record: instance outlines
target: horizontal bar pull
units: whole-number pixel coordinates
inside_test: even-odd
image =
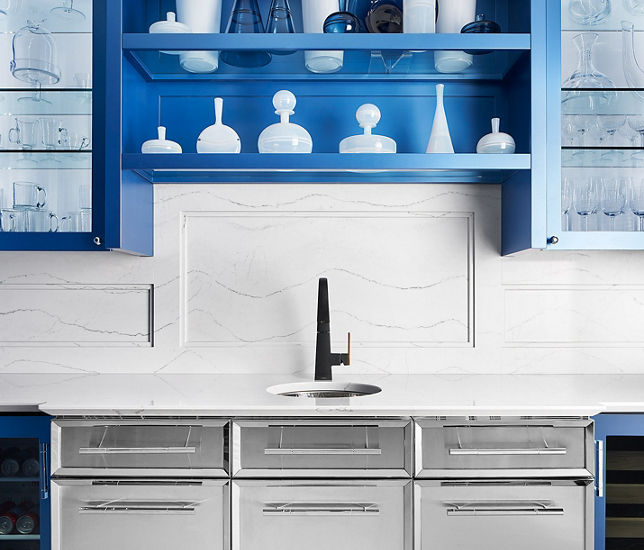
[[[546,515],[550,516],[555,515],[564,515],[564,509],[559,507],[551,507],[547,503],[539,502],[513,502],[509,503],[481,502],[476,503],[448,504],[447,513],[448,516],[525,516]]]
[[[196,504],[191,502],[136,502],[114,501],[99,503],[88,503],[88,505],[80,507],[79,512],[85,514],[114,514],[147,515],[175,515],[194,514],[196,510]]]
[[[380,513],[378,505],[374,503],[303,503],[268,503],[263,507],[263,515],[278,515],[319,516],[356,515],[376,515]]]
[[[194,454],[198,451],[196,447],[111,447],[84,447],[79,449],[79,454],[84,455],[111,455],[128,454],[132,455],[151,454]]]
[[[381,455],[383,451],[379,448],[283,448],[280,447],[276,448],[264,448],[264,455],[277,455],[281,456],[290,455]]]
[[[554,455],[567,455],[567,448],[549,448],[517,448],[513,449],[493,448],[478,449],[456,448],[449,448],[449,455],[465,455],[470,456],[474,455],[481,456],[531,456]]]

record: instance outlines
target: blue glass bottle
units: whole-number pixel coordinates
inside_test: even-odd
[[[325,20],[323,29],[325,33],[358,33],[362,31],[360,20],[356,14],[356,0],[340,0],[340,11],[330,14]]]
[[[276,34],[285,33],[295,33],[294,23],[292,17],[289,0],[272,0],[269,12],[266,30],[267,33]],[[285,51],[284,49],[270,52],[276,55],[286,55],[294,53],[294,50]]]
[[[235,1],[225,33],[265,33],[265,29],[263,23],[257,0],[235,0]],[[221,52],[221,59],[226,63],[233,66],[249,68],[266,66],[271,60],[271,53],[264,51],[246,51],[229,50]]]

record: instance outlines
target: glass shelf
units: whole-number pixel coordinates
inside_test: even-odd
[[[0,483],[30,483],[39,482],[39,478],[33,477],[0,477]]]
[[[570,89],[562,88],[562,115],[610,115],[614,114],[627,115],[644,115],[644,89]]]
[[[26,152],[4,151],[0,150],[0,171],[13,170],[41,170],[46,169],[87,170],[92,168],[92,152],[88,150],[84,151],[32,151]]]
[[[519,170],[531,170],[530,154],[500,155],[453,154],[337,154],[327,153],[299,154],[267,154],[248,153],[235,155],[198,154],[164,155],[123,154],[123,169],[133,170],[151,183],[285,182],[387,182],[391,183],[420,182],[490,183],[502,183]]]
[[[40,540],[40,535],[34,534],[26,535],[14,534],[9,535],[0,535],[0,541],[12,540],[13,541]]]
[[[0,116],[29,115],[92,115],[92,90],[62,90],[38,92],[31,89],[22,89],[20,90],[0,90]]]
[[[626,147],[588,147],[584,148],[572,147],[564,147],[562,150],[562,168],[569,168],[644,168],[644,149],[640,148]]]
[[[131,62],[149,80],[224,80],[252,78],[256,80],[309,79],[344,80],[352,77],[381,79],[386,78],[453,80],[503,79],[523,53],[530,50],[530,34],[433,34],[417,35],[413,34],[383,35],[357,34],[351,35],[301,34],[283,35],[169,34],[124,34],[123,48]],[[191,50],[298,50],[292,55],[274,55],[270,64],[260,68],[246,69],[229,66],[220,61],[218,72],[206,74],[192,74],[181,69],[177,55],[161,54],[160,50],[180,51]],[[451,74],[436,73],[433,50],[494,50],[490,54],[475,56],[473,66],[463,73]],[[304,50],[344,50],[344,64],[340,72],[329,74],[314,74],[307,71],[304,64]]]

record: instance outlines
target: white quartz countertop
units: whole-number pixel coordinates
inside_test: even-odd
[[[452,416],[589,416],[602,412],[644,412],[644,375],[372,375],[349,378],[337,376],[336,381],[376,384],[384,390],[379,394],[348,399],[319,400],[278,396],[267,393],[266,388],[276,384],[305,381],[307,379],[279,375],[204,375],[200,374],[144,375],[92,375],[0,374],[0,411],[25,411],[32,407],[54,415],[152,415],[275,416],[354,415],[395,416],[403,415]]]

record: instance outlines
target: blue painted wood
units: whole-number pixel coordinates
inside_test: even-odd
[[[37,439],[40,448],[46,449],[47,460],[45,473],[40,487],[41,495],[39,511],[40,528],[40,550],[51,550],[51,514],[50,481],[49,476],[50,470],[50,431],[51,417],[44,415],[6,416],[0,414],[0,438]],[[2,494],[6,498],[10,498],[11,494]]]
[[[137,50],[231,50],[249,51],[258,50],[296,50],[341,49],[345,51],[360,50],[519,50],[527,51],[531,49],[531,35],[523,33],[509,34],[398,34],[381,35],[375,34],[295,34],[287,36],[271,34],[239,34],[235,35],[221,34],[200,35],[196,34],[161,34],[133,33],[123,35],[123,47],[124,51]]]
[[[594,417],[595,427],[595,441],[602,441],[606,450],[606,438],[612,436],[633,436],[644,437],[644,415],[640,414],[601,414]],[[596,496],[595,503],[595,550],[605,550],[606,534],[606,506],[605,489],[603,497]],[[606,460],[603,461],[604,466],[602,479],[606,481]]]

